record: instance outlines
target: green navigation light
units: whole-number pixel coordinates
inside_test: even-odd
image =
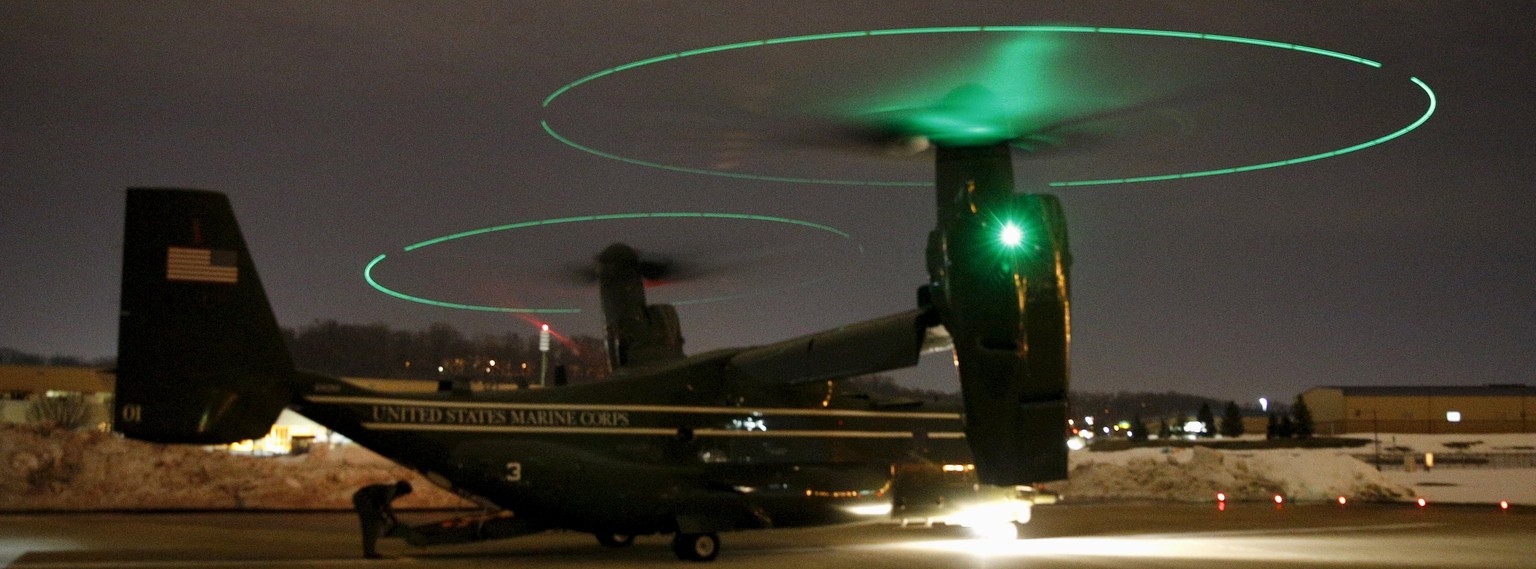
[[[1016,93],[1019,84],[1031,83],[1037,70],[1026,63],[1040,59],[1029,50],[1049,50],[1051,43],[1038,44],[1025,42],[1004,47],[1008,50],[1033,57],[1003,57],[994,62],[992,78],[1012,78],[1016,83],[992,90],[1000,94],[996,100],[970,99],[959,105],[886,107],[890,119],[904,130],[926,135],[936,143],[957,145],[986,144],[1023,137],[1033,145],[1027,125],[1023,133],[1008,121],[1049,107],[1051,100],[1024,100],[1019,97],[1039,93]],[[634,69],[688,58],[693,56],[781,44],[880,37],[962,33],[1072,35],[1105,34],[1240,44],[1326,57],[1380,70],[1382,63],[1345,53],[1290,43],[1225,35],[1163,30],[1080,26],[1040,26],[1020,25],[886,29],[797,36],[735,43],[689,50],[647,58],[595,72],[556,89],[541,104],[547,108],[568,91],[607,76]],[[1434,92],[1419,78],[1410,78],[1429,98],[1428,109],[1420,118],[1396,132],[1359,144],[1297,158],[1257,164],[1162,175],[1050,182],[1051,187],[1102,185],[1160,181],[1244,172],[1297,164],[1337,156],[1385,143],[1419,127],[1433,114],[1437,105]],[[627,157],[586,146],[559,134],[547,119],[540,124],[551,137],[571,147],[601,157],[658,169],[761,181],[839,185],[928,186],[932,183],[839,179],[786,177],[670,165]]]
[[[1010,222],[1004,225],[1000,233],[1000,240],[1002,244],[1010,248],[1019,246],[1022,243],[1024,235],[1022,229],[1015,224]]]
[[[851,234],[831,226],[792,218],[750,214],[705,212],[635,212],[558,218],[520,222],[464,231],[404,246],[403,252],[412,252],[422,248],[458,239],[505,231],[573,223],[649,219],[711,219],[768,222],[814,229],[851,241]],[[366,282],[380,292],[401,299],[428,305],[454,309],[489,312],[547,314],[567,314],[582,312],[576,307],[529,308],[467,304],[441,301],[399,292],[381,284],[373,277],[373,271],[388,255],[380,254],[366,265],[363,273]],[[754,296],[754,292],[671,302],[675,305],[701,304]],[[794,287],[821,281],[824,277],[790,285]]]

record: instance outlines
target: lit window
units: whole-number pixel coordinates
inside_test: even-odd
[[[1460,422],[1462,418],[1461,412],[1457,411],[1446,411],[1446,419],[1448,422],[1455,423]]]

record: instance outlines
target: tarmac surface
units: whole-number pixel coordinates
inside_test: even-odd
[[[1501,512],[1496,506],[1303,505],[1233,504],[1223,511],[1212,505],[1118,504],[1039,506],[1023,540],[1005,542],[975,539],[956,528],[903,528],[885,524],[725,533],[716,567],[820,568],[1003,567],[1015,568],[1094,567],[1536,567],[1536,509],[1519,508]],[[161,513],[153,514],[0,514],[0,567],[24,568],[261,567],[496,567],[536,565],[542,567],[677,567],[690,565],[673,557],[667,536],[642,536],[628,549],[603,549],[591,535],[561,532],[483,543],[418,548],[387,539],[379,547],[389,560],[360,559],[356,518],[352,513]],[[402,512],[406,523],[425,523],[445,516],[427,512]]]

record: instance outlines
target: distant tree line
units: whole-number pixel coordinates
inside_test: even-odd
[[[1244,409],[1232,400],[1224,402],[1201,396],[1176,392],[1084,392],[1070,392],[1071,415],[1075,417],[1094,416],[1096,426],[1116,425],[1125,422],[1132,426],[1128,431],[1114,433],[1138,441],[1148,440],[1153,433],[1163,438],[1190,435],[1202,437],[1237,437],[1245,434]],[[882,375],[867,375],[842,381],[844,392],[868,394],[873,400],[886,402],[905,400],[957,405],[961,402],[960,394],[953,391],[940,391],[909,388],[896,383],[892,378]],[[1205,427],[1197,432],[1185,432],[1185,426],[1191,416],[1190,409],[1198,409],[1192,416]],[[1220,417],[1215,416],[1214,405],[1221,405],[1223,410]],[[1153,420],[1151,429],[1144,419]],[[1248,412],[1258,413],[1256,407]]]
[[[1312,437],[1314,433],[1313,419],[1309,408],[1301,396],[1297,395],[1289,412],[1273,412],[1269,414],[1266,435],[1266,439],[1284,439],[1289,438],[1308,439]]]
[[[541,355],[538,349],[538,334],[486,334],[468,336],[446,323],[434,323],[421,330],[394,329],[384,324],[349,324],[331,320],[317,320],[307,325],[281,330],[296,365],[302,369],[335,376],[395,379],[469,379],[511,382],[530,378],[536,381],[540,371]],[[603,339],[585,336],[569,336],[551,341],[548,367],[564,366],[567,379],[572,384],[597,381],[606,378],[609,373]],[[0,365],[114,368],[116,356],[91,359],[68,355],[42,355],[0,346]]]
[[[417,379],[471,379],[494,382],[536,381],[540,373],[541,355],[538,349],[539,334],[482,334],[468,337],[447,323],[435,323],[422,330],[396,330],[384,324],[348,324],[330,320],[318,320],[308,325],[282,330],[296,365],[304,369],[331,375],[354,377]],[[603,339],[585,336],[571,336],[552,341],[548,355],[548,367],[564,366],[567,379],[572,384],[600,381],[609,374]]]
[[[114,367],[116,358],[112,356],[93,358],[87,358],[69,355],[51,355],[47,356],[23,351],[7,347],[0,347],[0,365],[48,366],[67,367],[83,367],[106,368]]]
[[[1190,412],[1203,406],[1219,402],[1215,399],[1177,392],[1098,392],[1076,391],[1070,394],[1073,416],[1094,416],[1104,422],[1117,422],[1131,419],[1136,415],[1149,418],[1188,417]]]

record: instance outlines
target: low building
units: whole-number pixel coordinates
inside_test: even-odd
[[[1514,384],[1495,384],[1482,386],[1322,386],[1309,389],[1301,395],[1313,415],[1314,432],[1319,435],[1378,432],[1389,433],[1536,433],[1536,387]]]
[[[15,365],[0,365],[0,422],[13,423],[31,422],[33,413],[50,398],[69,398],[77,405],[84,405],[84,415],[78,418],[84,425],[105,425],[109,414],[105,409],[114,385],[114,375],[109,371],[85,367]]]

